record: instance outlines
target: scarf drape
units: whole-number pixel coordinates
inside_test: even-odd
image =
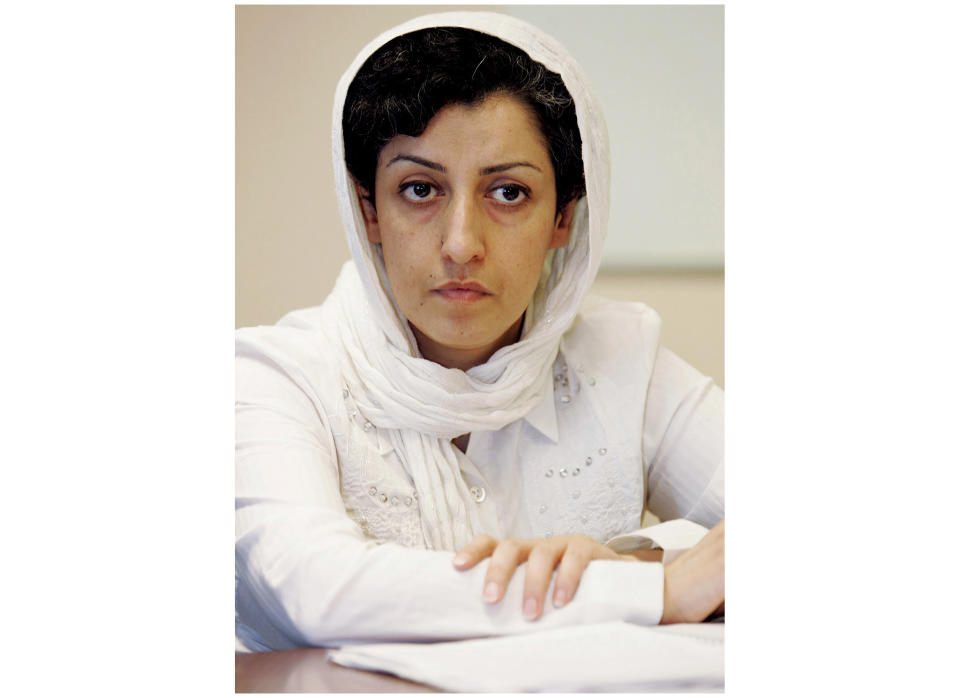
[[[587,86],[581,69],[558,42],[526,22],[500,14],[456,12],[422,16],[382,34],[365,48],[342,77],[336,91],[333,116],[333,155],[337,193],[353,260],[344,267],[327,302],[334,312],[325,313],[328,326],[319,329],[325,346],[317,348],[338,364],[343,384],[360,413],[390,443],[417,491],[424,539],[429,548],[452,550],[464,546],[479,530],[478,511],[460,470],[458,453],[450,440],[462,434],[501,428],[524,417],[540,403],[564,333],[574,322],[580,303],[595,278],[608,216],[609,161],[606,128],[597,103]],[[434,26],[459,26],[494,35],[526,51],[531,58],[560,74],[575,103],[582,140],[587,194],[576,206],[569,245],[549,253],[537,290],[527,311],[520,341],[497,351],[488,361],[467,371],[446,368],[421,357],[410,327],[391,295],[380,247],[367,241],[358,199],[345,164],[341,117],[348,86],[365,59],[388,40],[411,31]]]

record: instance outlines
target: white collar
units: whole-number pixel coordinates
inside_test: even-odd
[[[533,427],[553,442],[558,444],[559,438],[554,389],[553,373],[550,372],[545,381],[543,399],[533,410],[526,415],[525,420]]]

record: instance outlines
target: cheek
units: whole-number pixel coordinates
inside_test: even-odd
[[[384,249],[384,257],[387,274],[394,291],[401,291],[409,287],[413,275],[414,269],[413,260],[404,255],[406,249],[402,244],[398,244],[389,248],[385,244]]]
[[[534,277],[534,285],[538,278],[548,251],[552,230],[540,227],[535,231],[529,231],[524,235],[515,235],[509,236],[504,252],[505,266],[513,272],[518,281]]]
[[[413,230],[400,230],[392,226],[383,236],[382,243],[385,267],[390,284],[399,304],[407,311],[411,310],[409,304],[415,301],[422,305],[422,301],[417,294],[424,282],[429,283],[434,275],[433,269],[425,268],[424,260],[428,258],[424,249],[424,241],[419,239]]]
[[[508,261],[504,265],[507,281],[511,290],[511,304],[520,305],[524,307],[529,303],[535,290],[542,271],[546,250],[538,245],[529,245],[522,249],[513,248],[511,256],[504,258]]]

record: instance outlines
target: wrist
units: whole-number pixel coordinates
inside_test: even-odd
[[[676,622],[675,618],[676,614],[674,601],[671,593],[671,589],[669,581],[669,570],[665,564],[663,579],[663,612],[661,617],[660,624],[670,624]]]
[[[664,551],[661,549],[642,549],[620,554],[620,558],[625,560],[632,561],[661,562],[663,561]]]

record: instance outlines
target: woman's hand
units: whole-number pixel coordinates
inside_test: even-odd
[[[483,600],[492,604],[500,601],[518,565],[527,561],[523,595],[523,614],[529,620],[535,620],[542,615],[544,599],[555,568],[557,574],[553,597],[554,607],[562,607],[571,599],[576,591],[582,574],[589,562],[596,559],[635,560],[635,556],[620,555],[586,535],[578,534],[539,539],[512,539],[498,540],[488,535],[479,535],[458,552],[452,563],[459,570],[469,569],[485,558],[491,558],[484,582]]]
[[[724,520],[722,520],[698,543],[664,566],[664,609],[661,624],[699,622],[724,605]]]

